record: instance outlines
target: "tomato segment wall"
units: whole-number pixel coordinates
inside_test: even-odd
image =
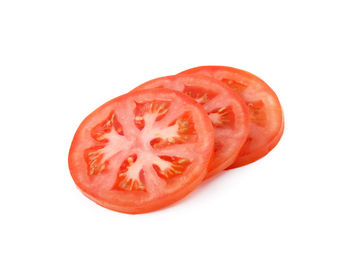
[[[247,107],[241,98],[227,86],[216,80],[205,76],[193,75],[180,75],[176,76],[171,76],[154,79],[139,86],[134,90],[141,90],[165,88],[179,91],[193,98],[197,103],[201,104],[206,111],[214,127],[215,141],[215,146],[214,155],[209,167],[207,178],[212,176],[226,168],[234,162],[247,138],[249,131],[249,116]]]
[[[195,188],[204,177],[213,151],[214,143],[214,135],[211,123],[203,108],[189,97],[173,91],[156,89],[156,91],[134,92],[117,98],[103,105],[87,117],[82,123],[78,129],[72,143],[69,156],[69,166],[74,180],[83,193],[99,204],[114,210],[131,213],[147,212],[169,204],[183,197]]]

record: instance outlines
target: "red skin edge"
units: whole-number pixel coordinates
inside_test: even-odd
[[[284,124],[285,126],[284,117],[282,113],[283,122],[282,120],[282,123],[281,128],[279,132],[275,137],[271,143],[264,148],[260,149],[258,154],[260,155],[258,156],[257,157],[257,153],[252,154],[249,156],[247,156],[243,157],[243,159],[239,161],[235,161],[232,165],[225,169],[226,170],[228,170],[236,168],[247,165],[256,161],[262,158],[268,154],[279,142],[283,134],[284,130]],[[243,147],[245,145],[242,145],[242,149]]]

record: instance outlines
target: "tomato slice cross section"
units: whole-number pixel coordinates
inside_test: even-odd
[[[206,174],[207,170],[214,148],[214,132],[211,122],[202,106],[189,97],[178,92],[164,89],[131,92],[116,98],[106,103],[85,118],[79,127],[73,139],[69,154],[69,166],[73,179],[79,188],[86,196],[102,206],[117,211],[128,213],[141,213],[156,210],[172,203],[184,197],[200,183]]]
[[[247,138],[249,131],[249,117],[248,110],[244,102],[237,93],[221,82],[209,77],[197,75],[179,75],[173,76],[163,77],[149,81],[137,87],[135,90],[159,89],[164,88],[179,91],[191,97],[196,101],[203,106],[213,124],[215,136],[215,149],[213,158],[209,166],[209,170],[207,178],[212,176],[228,167],[234,162]]]
[[[225,84],[238,93],[244,100],[248,107],[251,122],[250,127],[250,132],[247,141],[243,147],[237,159],[229,168],[233,168],[242,166],[248,164],[257,160],[264,156],[276,146],[282,136],[284,128],[284,120],[282,108],[276,95],[272,89],[262,80],[256,76],[246,71],[230,67],[222,66],[203,66],[194,68],[179,73],[182,74],[199,74],[214,78]]]

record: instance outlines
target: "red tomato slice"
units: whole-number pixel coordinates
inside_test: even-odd
[[[214,132],[211,122],[202,106],[186,95],[170,90],[159,89],[153,90],[132,92],[116,98],[106,103],[86,117],[79,127],[74,137],[69,154],[69,166],[72,177],[79,188],[86,196],[104,207],[117,211],[128,213],[142,213],[152,211],[170,204],[182,198],[190,192],[201,182],[205,175],[214,150]]]
[[[248,106],[251,122],[249,135],[246,143],[243,147],[237,159],[229,168],[233,168],[242,166],[248,164],[257,160],[264,156],[276,146],[282,136],[284,128],[284,120],[282,108],[276,95],[270,87],[262,80],[256,76],[248,72],[236,68],[221,66],[203,66],[190,69],[179,74],[196,74],[205,75],[216,79],[224,83],[238,93],[244,100]]]
[[[154,79],[139,86],[134,90],[141,90],[159,88],[165,88],[180,91],[190,96],[203,106],[212,122],[215,134],[215,151],[212,161],[209,166],[208,177],[212,176],[217,173],[223,170],[232,164],[238,155],[240,150],[247,138],[249,131],[249,116],[247,108],[240,96],[227,86],[216,80],[205,76],[193,75],[182,75],[180,76],[171,76]]]

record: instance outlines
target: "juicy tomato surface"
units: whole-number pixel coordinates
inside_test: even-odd
[[[77,130],[72,142],[69,154],[69,166],[72,177],[79,189],[89,198],[102,206],[116,211],[128,213],[142,213],[152,211],[168,205],[184,197],[198,185],[206,175],[208,166],[213,153],[214,145],[214,132],[211,122],[202,106],[189,97],[178,92],[164,89],[131,92],[116,98],[106,103],[86,117]]]
[[[249,132],[249,117],[248,110],[244,102],[239,95],[226,85],[212,78],[199,75],[178,75],[174,76],[162,77],[147,82],[139,86],[134,90],[160,89],[165,88],[179,91],[191,97],[204,107],[214,127],[215,139],[215,148],[214,155],[209,167],[207,178],[223,170],[228,167],[234,162],[246,140]]]
[[[240,95],[247,104],[250,116],[250,132],[247,140],[235,162],[228,169],[242,166],[248,164],[257,160],[264,156],[276,146],[282,136],[284,128],[284,120],[282,108],[276,95],[272,89],[262,80],[256,76],[248,72],[236,68],[221,66],[203,66],[190,69],[179,74],[196,74],[205,75],[216,79],[226,84]]]

